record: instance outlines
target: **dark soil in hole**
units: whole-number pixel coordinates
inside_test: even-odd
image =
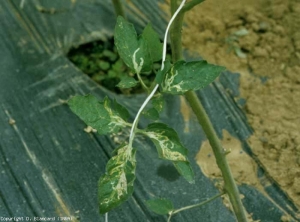
[[[116,86],[120,81],[123,78],[127,76],[131,76],[138,80],[136,76],[134,76],[130,70],[123,62],[119,56],[114,45],[113,37],[107,41],[97,41],[85,44],[80,46],[76,48],[72,48],[67,55],[67,56],[82,72],[86,74],[96,82],[109,90],[118,94],[127,94],[125,95],[133,94],[142,93],[145,91],[140,84],[132,88],[128,89],[123,89]],[[155,77],[155,73],[153,72],[142,76],[144,83],[149,86],[153,81]],[[160,64],[155,64],[155,70],[158,70],[160,68]]]

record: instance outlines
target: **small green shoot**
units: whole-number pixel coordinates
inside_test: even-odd
[[[167,222],[170,222],[172,216],[182,211],[194,208],[200,207],[224,195],[224,192],[221,193],[216,195],[209,199],[197,204],[187,206],[177,209],[174,208],[173,203],[169,200],[165,198],[159,198],[151,199],[146,201],[146,206],[153,212],[160,215],[169,215],[168,220]]]
[[[149,209],[155,213],[161,215],[166,215],[171,213],[174,209],[173,203],[169,200],[164,198],[156,198],[158,199],[153,199],[146,201],[146,204]]]

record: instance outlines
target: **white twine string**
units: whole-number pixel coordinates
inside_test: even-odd
[[[187,0],[183,0],[178,8],[174,14],[169,22],[165,32],[163,48],[162,59],[161,70],[165,69],[164,68],[164,63],[166,58],[167,46],[167,39],[169,30],[171,25],[183,7],[186,1]],[[133,141],[135,133],[134,132],[135,127],[139,119],[140,114],[151,99],[157,90],[159,86],[157,83],[152,91],[148,96],[140,108],[135,118],[130,132],[129,143],[131,145]],[[108,222],[108,213],[105,213],[105,222]],[[136,53],[138,50],[135,52]]]
[[[187,0],[183,0],[178,8],[174,14],[169,22],[165,32],[163,49],[162,60],[161,70],[165,69],[164,68],[164,63],[166,58],[167,46],[167,39],[169,30],[171,25],[183,7],[186,1]],[[129,143],[130,145],[132,142],[134,137],[134,133],[135,127],[139,119],[139,117],[141,113],[153,96],[157,90],[159,86],[157,83],[152,91],[148,96],[140,108],[135,118],[130,132]]]

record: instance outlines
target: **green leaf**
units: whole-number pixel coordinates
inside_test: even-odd
[[[99,102],[95,96],[89,95],[84,96],[75,96],[71,98],[68,102],[68,104],[73,112],[89,126],[97,130],[98,134],[116,133],[122,128],[126,126],[126,116],[129,117],[128,111],[124,107],[120,108],[121,106],[115,101],[113,106],[111,106],[109,99],[105,98],[103,102]],[[115,107],[118,110],[114,110]]]
[[[136,164],[135,155],[136,150],[131,148],[127,144],[123,144],[117,148],[117,155],[111,158],[108,162],[106,166],[106,174],[100,178],[98,185],[98,194],[100,213],[103,214],[109,211],[118,206],[128,199],[133,193],[133,188],[135,177]]]
[[[139,65],[143,64],[142,65],[141,72],[148,72],[152,71],[152,69],[153,61],[152,61],[147,40],[142,36],[140,36],[139,41],[139,51],[137,51],[136,56],[136,63]]]
[[[159,114],[163,109],[164,107],[164,99],[162,95],[160,93],[159,95],[155,97],[150,101],[152,101],[152,105],[154,109],[155,108]]]
[[[158,61],[162,59],[162,55],[163,45],[160,41],[159,35],[154,30],[152,27],[153,26],[149,23],[145,28],[143,31],[142,36],[146,41],[148,45],[150,54],[151,56],[152,63]]]
[[[174,210],[173,204],[170,200],[163,198],[158,198],[156,199],[147,200],[146,203],[146,204],[149,209],[157,214],[161,215],[165,215],[168,214]]]
[[[179,162],[173,162],[174,165],[178,172],[190,183],[194,183],[194,174],[189,162],[181,162],[177,161]]]
[[[164,79],[161,84],[162,90],[163,92],[173,94],[182,94],[190,90],[196,90],[201,89],[207,86],[217,78],[221,72],[225,70],[225,67],[209,64],[203,60],[201,61],[196,61],[190,62],[180,61],[176,62],[174,66],[167,72]]]
[[[108,70],[110,67],[110,63],[105,61],[101,61],[101,59],[98,63],[99,68],[102,70]]]
[[[114,40],[115,44],[120,56],[126,65],[133,70],[134,70],[133,57],[134,52],[139,48],[139,43],[137,38],[137,34],[133,25],[132,24],[127,22],[123,17],[119,16],[118,15],[117,22],[115,27],[115,31]]]
[[[151,104],[152,102],[152,107],[148,109],[143,111],[142,113],[146,118],[150,119],[155,120],[159,119],[159,114],[162,110],[164,105],[164,100],[162,94],[157,94],[153,99],[152,97]]]
[[[117,103],[115,99],[113,103],[112,106],[110,101],[106,96],[103,101],[104,107],[108,112],[110,117],[110,121],[109,125],[110,133],[114,133],[119,131],[127,125],[126,120],[128,119],[129,115],[129,113],[126,108]]]
[[[122,17],[118,15],[117,22],[115,28],[115,34],[114,38],[115,44],[120,56],[128,67],[133,70],[137,73],[144,72],[148,72],[152,70],[152,61],[148,46],[148,42],[142,35],[139,39],[133,25],[129,23]]]
[[[130,116],[129,112],[128,111],[125,107],[121,105],[114,99],[113,104],[113,109],[115,110],[116,114],[117,115],[118,115],[125,121],[127,121]]]
[[[153,142],[155,144],[158,154],[159,158],[172,161],[179,173],[185,177],[190,183],[194,182],[194,175],[189,163],[187,156],[187,149],[182,145],[178,136],[175,130],[162,123],[153,123],[148,125],[144,132]],[[184,163],[186,164],[181,164],[181,162]]]
[[[157,110],[154,108],[149,108],[151,109],[144,110],[142,113],[145,117],[149,119],[156,120],[159,118],[159,114]]]
[[[137,85],[138,81],[137,81],[132,77],[127,76],[121,79],[121,80],[116,86],[120,88],[131,88]]]
[[[95,97],[91,95],[86,95],[88,96],[75,96],[71,98],[68,102],[68,104],[73,112],[89,126],[90,126],[97,130],[99,134],[104,134],[110,132],[109,128],[110,118],[109,114],[105,108],[104,107],[103,103],[100,103]]]
[[[159,84],[161,84],[165,78],[166,73],[168,73],[172,67],[172,65],[170,61],[169,60],[165,60],[164,62],[164,66],[163,70],[159,70],[156,75],[155,81]]]
[[[187,149],[181,144],[178,136],[175,130],[162,123],[151,123],[153,124],[149,124],[145,130],[148,137],[153,141],[157,148],[158,153],[160,158],[168,160],[177,161],[188,161],[186,156],[187,154]]]

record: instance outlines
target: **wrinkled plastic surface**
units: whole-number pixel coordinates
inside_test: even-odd
[[[73,95],[91,93],[101,99],[106,95],[116,98],[119,102],[129,107],[132,119],[146,95],[139,95],[127,97],[109,92],[91,80],[79,70],[66,58],[66,54],[71,47],[94,40],[105,39],[112,35],[115,19],[109,0],[48,0],[38,1],[2,0],[0,4],[0,102],[0,216],[7,217],[19,216],[24,217],[37,217],[72,216],[72,221],[104,221],[104,216],[99,215],[97,199],[97,181],[104,172],[106,163],[110,157],[117,141],[127,137],[129,132],[113,136],[102,136],[87,133],[82,129],[86,127],[64,102]],[[196,183],[191,185],[178,175],[170,163],[157,159],[157,154],[151,142],[138,136],[135,145],[137,152],[137,176],[133,197],[123,205],[109,214],[109,221],[166,221],[166,218],[152,213],[146,208],[145,201],[153,196],[170,198],[176,207],[198,203],[218,193],[213,182],[204,176],[194,159],[205,136],[192,113],[187,121],[179,110],[182,105],[179,97],[166,96],[167,105],[160,119],[176,129],[182,141],[189,149],[189,157],[196,175]],[[198,93],[219,135],[225,129],[242,141],[245,150],[251,155],[251,150],[245,140],[251,133],[251,129],[247,124],[245,116],[232,97],[238,95],[238,74],[223,73],[220,79],[210,86]],[[279,221],[284,211],[293,216],[297,210],[280,189],[270,181],[265,189],[268,198],[252,187],[241,185],[240,190],[245,196],[243,201],[248,212],[252,213],[253,219],[264,221]],[[157,1],[150,0],[140,1],[128,1],[127,11],[129,19],[139,28],[151,20],[155,29],[162,35],[166,24],[166,13],[159,8]],[[227,209],[220,198],[202,207],[183,212],[175,216],[171,221],[235,221],[233,214]],[[263,170],[259,168],[258,177],[268,179]],[[145,127],[147,122],[142,120],[139,127]],[[188,132],[183,130],[188,125]]]

